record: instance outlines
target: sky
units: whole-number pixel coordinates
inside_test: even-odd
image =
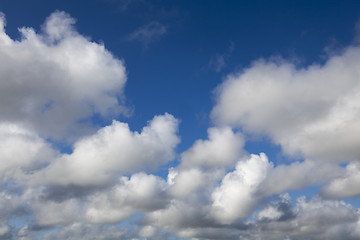
[[[360,239],[360,1],[166,1],[120,0],[34,1],[0,0],[0,239],[244,239],[248,240],[275,239],[289,240],[308,239]]]

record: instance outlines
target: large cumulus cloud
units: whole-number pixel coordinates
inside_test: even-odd
[[[123,61],[116,58],[102,45],[91,41],[77,32],[74,26],[75,20],[65,13],[58,11],[49,16],[42,27],[42,31],[38,33],[32,28],[23,27],[19,29],[21,36],[21,40],[13,40],[5,32],[5,18],[1,15],[0,22],[0,121],[10,121],[24,124],[34,129],[42,136],[57,139],[66,140],[70,137],[75,138],[78,134],[85,133],[92,127],[86,122],[94,113],[103,116],[116,116],[121,113],[126,113],[126,109],[123,104],[124,97],[123,92],[126,80],[126,75]]]
[[[257,60],[251,66],[240,73],[230,75],[218,89],[217,103],[212,112],[212,118],[219,124],[228,124],[235,127],[240,127],[249,134],[263,134],[268,136],[276,143],[281,145],[284,152],[291,155],[320,159],[343,161],[358,160],[360,156],[360,124],[358,120],[360,116],[360,72],[359,68],[360,60],[360,47],[348,47],[340,56],[331,56],[324,65],[314,64],[304,68],[298,68],[293,64],[284,60]]]
[[[74,149],[72,154],[64,154],[53,161],[45,168],[30,176],[30,182],[34,184],[39,184],[43,183],[47,184],[74,185],[86,186],[91,185],[104,185],[117,178],[117,176],[143,170],[154,170],[160,165],[172,161],[175,155],[174,149],[179,142],[177,134],[178,124],[178,120],[169,114],[157,116],[143,129],[141,133],[130,131],[128,125],[117,121],[113,121],[112,125],[106,126],[93,135],[84,138],[74,143]]]

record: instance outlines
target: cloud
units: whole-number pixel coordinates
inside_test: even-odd
[[[181,167],[187,168],[192,167],[222,167],[231,166],[244,154],[243,147],[245,142],[243,136],[239,133],[234,133],[231,128],[227,127],[221,128],[215,128],[208,128],[208,140],[198,140],[194,143],[192,147],[186,151],[181,155]]]
[[[228,61],[231,55],[235,48],[235,46],[234,42],[230,41],[230,43],[228,51],[226,53],[220,54],[218,53],[210,59],[209,66],[215,70],[215,72],[219,72],[223,70],[226,66],[226,61]]]
[[[220,186],[213,191],[212,196],[212,213],[218,221],[225,224],[229,224],[240,218],[245,218],[252,212],[259,202],[260,199],[256,196],[256,191],[258,186],[266,177],[268,171],[272,168],[272,164],[268,162],[268,160],[265,154],[252,155],[250,159],[246,161],[239,161],[235,171],[229,173],[223,178]]]
[[[28,174],[40,169],[47,164],[58,155],[57,151],[52,149],[52,147],[36,134],[36,133],[16,124],[0,122],[0,158],[2,162],[0,166],[0,183],[5,183],[8,181],[18,181],[23,178],[25,174]]]
[[[286,221],[290,219],[296,218],[296,214],[292,208],[292,200],[288,193],[285,193],[280,195],[278,200],[273,202],[272,202],[265,207],[257,213],[255,215],[258,222],[282,221]]]
[[[98,186],[108,184],[122,174],[131,173],[147,169],[154,170],[160,165],[164,164],[172,160],[175,156],[174,149],[179,142],[179,138],[176,134],[178,129],[178,120],[168,113],[163,115],[156,116],[143,128],[141,133],[135,132],[131,132],[127,124],[119,122],[114,120],[112,124],[101,129],[93,135],[84,138],[78,141],[74,145],[74,149],[72,154],[64,154],[52,162],[45,168],[33,175],[31,175],[29,180],[31,184],[50,184],[61,185]]]
[[[79,214],[81,209],[80,204],[77,200],[73,199],[68,199],[62,202],[48,201],[43,201],[39,200],[33,201],[31,208],[35,215],[35,222],[37,226],[46,227],[53,226],[57,227],[58,226],[68,225],[76,220],[81,217]]]
[[[314,185],[323,184],[328,182],[336,178],[344,175],[344,169],[336,164],[328,163],[319,163],[315,161],[307,160],[301,162],[295,162],[288,165],[279,165],[271,169],[266,177],[266,181],[262,182],[258,189],[258,194],[266,196],[270,196],[273,194],[277,194],[282,193],[289,190],[296,190],[305,188]]]
[[[138,28],[131,33],[128,37],[128,40],[132,41],[136,41],[140,42],[146,46],[150,43],[155,41],[157,40],[167,32],[167,27],[156,21],[153,21],[143,26]]]
[[[350,163],[346,168],[346,173],[338,178],[335,179],[328,184],[321,190],[321,194],[323,197],[330,198],[343,198],[352,197],[360,195],[360,191],[359,187],[360,181],[360,164],[357,162],[353,162],[355,163]]]
[[[24,211],[23,203],[21,198],[15,194],[5,190],[1,190],[3,191],[0,191],[0,213],[1,211],[0,219],[0,223],[5,222],[10,218],[13,216],[24,214],[25,210]]]
[[[130,179],[123,177],[118,184],[108,191],[106,192],[101,192],[90,197],[86,207],[86,218],[89,222],[96,223],[115,223],[127,219],[135,213],[140,211],[143,212],[152,211],[166,206],[167,202],[167,198],[165,193],[166,185],[165,181],[160,178],[153,175],[147,175],[143,173],[138,173],[133,175],[132,175]]]
[[[79,34],[74,27],[75,20],[65,13],[57,11],[47,18],[39,34],[30,28],[21,28],[22,39],[13,40],[5,32],[5,17],[0,15],[0,216],[0,239],[135,239],[139,238],[156,239],[196,238],[207,239],[359,239],[360,220],[359,209],[336,199],[360,195],[359,135],[360,99],[360,48],[350,46],[340,55],[331,57],[324,65],[312,65],[306,68],[298,68],[284,60],[259,60],[243,72],[229,76],[218,89],[217,103],[211,114],[216,126],[209,128],[207,139],[198,139],[187,151],[177,154],[176,148],[180,141],[178,133],[179,120],[167,113],[156,116],[140,131],[131,131],[128,124],[116,120],[96,131],[90,120],[94,115],[109,119],[126,112],[123,93],[126,77],[124,63],[116,58],[102,46]],[[248,155],[244,149],[246,137],[253,134],[268,136],[288,154],[303,156],[300,161],[275,165],[264,153]],[[134,31],[128,38],[148,45],[166,33],[166,27],[156,21]],[[294,203],[287,191],[323,184],[320,194],[309,199],[301,197]],[[169,169],[167,178],[148,173],[168,164],[178,156],[179,161]],[[63,153],[52,143],[60,138],[71,144],[72,153]],[[219,72],[225,65],[225,58],[219,59]],[[348,162],[345,168],[339,162]]]
[[[216,54],[216,56],[211,58],[210,61],[209,66],[213,67],[215,71],[215,72],[219,72],[226,66],[226,62],[225,61],[227,60],[225,60],[227,56],[222,54]]]
[[[0,110],[1,114],[0,121],[22,124],[35,130],[39,135],[68,141],[86,133],[92,128],[91,123],[85,121],[96,113],[103,117],[115,116],[119,114],[126,114],[126,109],[123,103],[123,91],[126,81],[126,74],[123,61],[115,58],[103,45],[90,41],[76,31],[73,25],[76,21],[66,13],[57,11],[49,16],[42,27],[42,33],[37,33],[31,28],[20,28],[21,40],[12,40],[4,31],[5,22],[4,17],[0,18]]]
[[[228,76],[225,82],[218,87],[217,102],[211,114],[213,120],[219,125],[228,125],[241,128],[249,134],[257,134],[269,136],[275,144],[280,144],[284,152],[293,156],[302,156],[306,158],[334,160],[346,162],[352,160],[359,159],[360,153],[360,134],[352,134],[360,131],[360,124],[358,120],[360,116],[360,71],[358,67],[360,60],[360,47],[348,47],[341,55],[332,57],[323,65],[314,64],[306,68],[298,68],[284,60],[274,61],[258,60],[242,72]]]
[[[10,225],[4,224],[0,224],[0,239],[11,239],[11,235],[9,235],[9,234],[11,230],[9,226]]]
[[[196,191],[204,191],[204,188],[211,188],[216,182],[220,180],[228,168],[232,168],[237,161],[242,158],[245,158],[246,154],[243,149],[244,143],[244,138],[239,132],[234,133],[230,127],[218,128],[214,127],[208,129],[208,139],[206,140],[199,139],[187,150],[181,154],[181,163],[175,168],[169,169],[168,182],[171,186],[169,192],[176,197],[185,197]]]
[[[128,231],[124,228],[120,228],[115,226],[103,225],[92,224],[88,224],[77,222],[56,231],[49,231],[44,233],[42,239],[47,240],[75,239],[80,239],[84,240],[89,239],[109,240],[122,239],[129,239]],[[29,240],[36,236],[37,232],[29,227],[30,226],[26,226],[17,233],[17,239],[25,240],[29,239]]]
[[[252,230],[250,239],[257,239],[261,238],[274,239],[291,239],[295,240],[300,239],[356,239],[360,237],[358,229],[359,221],[359,213],[357,209],[342,201],[327,201],[317,197],[309,199],[302,197],[298,198],[294,207],[290,211],[291,200],[286,196],[279,199],[279,201],[275,202],[261,210],[257,216],[257,220]],[[285,206],[291,217],[285,220],[281,219],[280,215],[284,216],[284,212],[278,207],[282,205]],[[264,214],[274,207],[276,214]],[[263,215],[267,215],[266,219]]]

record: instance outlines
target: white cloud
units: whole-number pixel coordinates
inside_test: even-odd
[[[179,142],[179,138],[176,134],[178,129],[178,120],[168,113],[164,115],[156,116],[143,128],[141,133],[135,132],[131,132],[127,124],[119,122],[114,120],[112,124],[101,129],[96,134],[83,138],[74,144],[74,149],[72,154],[65,154],[51,163],[51,164],[41,171],[37,172],[35,176],[30,176],[32,184],[41,184],[45,183],[65,185],[73,184],[82,186],[97,185],[104,185],[115,179],[121,174],[130,173],[147,169],[155,169],[160,165],[164,164],[172,160],[175,156],[174,149]]]
[[[252,155],[250,159],[238,162],[235,171],[229,173],[223,178],[220,186],[213,191],[212,196],[212,213],[218,221],[225,224],[229,224],[240,218],[246,218],[258,204],[260,199],[256,194],[257,188],[266,177],[268,171],[272,169],[272,164],[268,160],[265,154],[261,153],[260,155]]]
[[[171,186],[169,192],[173,195],[180,198],[185,197],[194,192],[203,191],[206,189],[212,188],[223,176],[227,168],[233,167],[235,163],[246,155],[244,149],[243,151],[244,141],[243,136],[239,133],[235,133],[228,127],[218,128],[214,127],[208,129],[208,140],[198,140],[187,150],[181,154],[181,162],[177,167],[169,170],[168,182]]]
[[[4,182],[13,180],[20,181],[23,176],[41,168],[50,161],[55,158],[57,154],[56,151],[51,148],[51,146],[33,132],[23,127],[9,123],[0,123],[0,157],[1,161],[0,170],[0,182]]]
[[[268,207],[260,211],[257,215],[258,219],[261,220],[269,219],[272,220],[277,220],[281,217],[282,213],[278,209],[273,206],[268,206]]]
[[[346,168],[346,173],[342,176],[338,178],[335,179],[328,184],[321,190],[321,194],[323,197],[330,198],[343,198],[352,197],[360,195],[360,164],[357,162],[353,162],[355,163],[350,163]]]
[[[360,80],[360,72],[359,68],[360,60],[360,47],[349,47],[339,56],[333,56],[322,66],[314,64],[306,68],[297,69],[294,65],[285,61],[269,61],[259,60],[241,73],[229,76],[225,82],[218,89],[217,103],[212,112],[212,119],[220,125],[227,124],[244,129],[248,133],[269,135],[275,143],[280,144],[285,152],[291,155],[296,155],[300,154],[308,158],[347,161],[360,158],[360,134],[354,134],[360,132]]]
[[[130,179],[123,177],[120,181],[120,183],[116,185],[108,191],[96,193],[89,197],[89,201],[86,207],[86,220],[93,223],[115,223],[128,218],[136,212],[151,211],[166,206],[167,199],[165,194],[166,182],[160,178],[153,175],[147,175],[143,173],[138,173],[133,175],[132,175]]]
[[[295,162],[291,164],[287,165],[279,165],[269,171],[265,181],[259,186],[258,193],[267,196],[274,194],[282,193],[289,190],[300,189],[313,185],[326,183],[332,180],[337,177],[342,176],[344,172],[343,168],[335,164],[320,163],[315,161],[306,160],[302,162]]]
[[[272,162],[270,162],[265,154],[261,152],[260,156],[252,154],[248,160],[243,160],[238,162],[235,170],[225,175],[222,180],[220,186],[215,189],[212,194],[212,215],[222,223],[229,224],[238,219],[245,219],[256,208],[260,201],[275,194],[280,194],[289,190],[300,189],[313,185],[325,183],[343,175],[342,168],[334,164],[321,164],[312,161],[296,162],[289,165],[279,165],[274,167]]]
[[[225,171],[222,169],[211,169],[203,170],[199,168],[192,168],[190,169],[170,169],[168,177],[168,182],[170,185],[168,192],[173,196],[177,198],[181,198],[188,197],[192,194],[198,195],[208,191],[212,189],[216,183],[216,182],[220,180],[224,174]]]
[[[234,133],[228,126],[223,128],[208,128],[208,140],[198,140],[194,143],[192,147],[186,151],[181,155],[181,167],[189,168],[190,167],[228,167],[233,165],[237,161],[244,155],[243,147],[244,145],[244,141],[243,136],[239,133]]]
[[[179,121],[169,114],[154,117],[140,132],[131,131],[127,124],[114,120],[111,125],[101,128],[96,133],[87,131],[92,127],[89,119],[96,114],[106,117],[126,112],[122,99],[126,77],[124,64],[109,53],[104,47],[79,34],[74,27],[75,20],[63,12],[55,12],[45,22],[39,34],[30,28],[21,28],[22,39],[13,41],[5,32],[5,18],[0,15],[0,196],[0,238],[34,239],[40,235],[45,239],[135,239],[139,237],[153,239],[185,238],[226,239],[302,239],[306,238],[325,239],[358,239],[360,226],[359,209],[340,201],[329,201],[317,197],[310,199],[300,198],[293,208],[289,195],[283,194],[277,202],[268,203],[268,199],[292,189],[299,189],[316,184],[325,184],[320,196],[328,198],[359,196],[360,166],[356,161],[360,155],[360,125],[358,120],[360,116],[360,49],[356,47],[347,48],[342,55],[332,57],[323,66],[313,65],[302,70],[286,62],[259,61],[241,74],[230,76],[219,89],[218,101],[212,113],[216,126],[208,129],[208,139],[198,140],[180,156],[180,163],[169,170],[167,181],[144,171],[157,169],[175,158],[175,149],[180,140],[177,134]],[[267,135],[287,153],[293,155],[300,153],[304,156],[304,161],[275,166],[264,154],[247,156],[243,149],[245,142],[243,135],[230,127],[240,128],[247,133]],[[129,38],[147,44],[166,34],[167,28],[156,21],[133,31]],[[73,153],[60,154],[47,141],[48,137],[73,142]],[[333,162],[316,161],[319,159],[343,161],[355,160],[344,168]],[[226,55],[221,55],[217,62],[218,72],[225,66]],[[57,230],[38,233],[45,228]],[[135,215],[136,224],[130,219]],[[145,218],[139,220],[136,213]]]
[[[125,68],[123,62],[117,59],[102,45],[91,41],[77,32],[73,26],[75,20],[63,12],[54,12],[47,19],[43,26],[43,32],[37,33],[31,28],[20,28],[21,40],[12,40],[4,31],[5,22],[4,18],[0,18],[0,121],[21,123],[36,130],[41,136],[69,140],[89,130],[91,123],[86,124],[86,119],[97,113],[104,117],[125,113],[126,109],[121,102],[123,98],[122,94],[126,80]]]

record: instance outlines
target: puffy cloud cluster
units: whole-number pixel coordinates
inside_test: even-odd
[[[284,195],[279,201],[271,204],[258,213],[255,230],[261,230],[253,234],[253,239],[263,238],[272,239],[278,239],[282,238],[287,239],[356,239],[360,237],[358,229],[360,217],[358,209],[342,201],[330,201],[322,200],[317,197],[310,199],[303,197],[298,198],[295,206],[291,207],[291,200],[288,195]]]
[[[197,140],[191,148],[182,154],[181,167],[187,168],[194,167],[221,167],[232,166],[239,158],[243,153],[244,140],[242,135],[239,133],[235,133],[228,127],[223,128],[208,128],[208,136],[209,140]]]
[[[1,77],[0,86],[0,121],[21,123],[38,132],[41,136],[64,140],[68,140],[69,136],[76,137],[80,134],[87,133],[92,128],[91,124],[86,122],[95,113],[105,117],[110,116],[116,116],[127,111],[123,103],[123,91],[126,81],[126,74],[123,61],[116,58],[102,45],[91,41],[77,32],[74,27],[75,20],[63,12],[54,12],[47,19],[42,28],[41,33],[36,33],[34,29],[24,27],[19,29],[21,36],[21,40],[13,40],[5,32],[5,18],[0,16],[0,73]]]
[[[71,184],[83,186],[96,185],[103,185],[108,183],[116,178],[120,174],[132,173],[141,170],[149,169],[154,170],[160,165],[170,161],[175,157],[174,149],[179,142],[177,134],[178,122],[171,114],[166,114],[162,116],[157,116],[150,122],[148,126],[144,127],[141,133],[131,132],[127,124],[113,121],[112,125],[103,128],[93,135],[84,138],[78,141],[74,145],[74,149],[72,154],[65,154],[56,159],[44,169],[31,177],[34,184],[43,183],[67,185]]]
[[[214,215],[220,222],[229,224],[240,218],[246,218],[258,204],[259,199],[256,195],[256,190],[259,184],[265,180],[268,171],[272,168],[271,162],[270,164],[265,154],[261,154],[260,156],[256,155],[252,155],[250,159],[246,161],[240,161],[237,165],[235,171],[229,173],[223,178],[220,186],[213,191],[212,196],[213,204],[212,204]]]
[[[165,181],[160,178],[153,175],[147,175],[143,173],[139,173],[132,175],[130,179],[123,177],[118,184],[105,194],[101,192],[91,197],[86,209],[86,217],[90,223],[115,223],[128,218],[138,211],[151,211],[166,206],[166,196],[165,191],[166,185]]]
[[[300,70],[285,61],[258,61],[243,72],[229,76],[219,88],[217,102],[212,112],[215,125],[208,129],[208,138],[196,140],[188,150],[177,155],[176,148],[180,141],[178,133],[179,120],[170,114],[157,115],[140,131],[131,131],[127,123],[113,120],[111,125],[97,128],[91,124],[91,117],[99,115],[109,120],[120,113],[126,113],[123,92],[126,76],[123,62],[115,57],[100,44],[92,42],[74,29],[75,20],[63,12],[54,12],[46,21],[40,34],[29,28],[21,28],[21,40],[13,40],[4,32],[5,18],[0,18],[0,239],[34,239],[41,235],[43,239],[196,239],[360,239],[360,209],[343,202],[342,198],[359,196],[360,170],[359,162],[360,110],[360,48],[349,47],[339,56],[333,56],[323,65],[314,65]],[[276,164],[263,153],[250,155],[244,149],[246,137],[253,134],[267,136],[291,156],[301,156],[302,160]],[[319,194],[310,198],[298,197],[294,205],[288,191],[298,190],[319,185]],[[166,32],[160,25],[148,26],[133,38],[147,42],[150,35],[160,36]],[[71,153],[64,153],[53,144],[54,140],[63,139],[72,145]],[[165,167],[178,156],[178,164],[169,169],[166,177],[155,170]]]
[[[2,122],[4,123],[0,123],[0,157],[1,161],[0,170],[0,184],[10,179],[20,180],[24,174],[27,174],[40,168],[45,164],[46,164],[58,154],[53,148],[35,133],[21,126],[11,123]]]
[[[346,161],[359,159],[360,153],[360,124],[358,120],[360,116],[360,71],[358,67],[360,63],[360,47],[349,47],[339,56],[333,56],[323,65],[314,64],[306,68],[298,68],[294,65],[283,60],[271,61],[261,60],[254,62],[252,66],[238,74],[231,75],[218,89],[218,101],[212,112],[213,119],[219,124],[228,124],[235,127],[240,127],[250,134],[263,134],[269,136],[276,144],[280,144],[284,152],[291,155],[300,155],[307,158],[323,159],[328,160]]]

